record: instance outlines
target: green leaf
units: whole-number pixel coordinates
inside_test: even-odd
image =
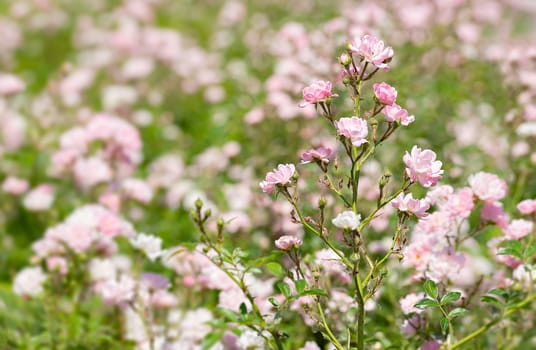
[[[306,290],[301,293],[301,296],[314,295],[322,296],[326,297],[329,295],[323,289],[317,288],[311,288],[313,289]]]
[[[536,256],[536,242],[534,242],[529,246],[527,247],[524,253],[525,258],[528,259],[532,258],[535,254]]]
[[[278,263],[274,262],[270,262],[265,265],[268,271],[273,275],[279,278],[283,278],[286,274],[284,268]]]
[[[461,296],[461,293],[459,292],[449,292],[443,296],[440,301],[441,305],[445,305],[452,302],[459,300]]]
[[[237,321],[238,319],[238,317],[236,313],[228,309],[222,308],[218,308],[218,313],[219,313],[223,316],[226,321]]]
[[[437,299],[438,295],[438,290],[437,286],[434,281],[430,280],[426,280],[423,286],[423,288],[427,295],[434,299]]]
[[[245,316],[248,312],[246,304],[243,302],[242,302],[239,307],[240,313]]]
[[[439,306],[438,302],[434,300],[427,298],[423,298],[425,299],[422,299],[413,306],[420,309],[426,309],[431,307],[435,307]]]
[[[504,307],[504,303],[499,300],[495,297],[493,296],[485,295],[481,297],[481,300],[482,302],[492,304],[500,308],[502,308]]]
[[[204,337],[202,344],[202,350],[207,350],[209,349],[220,340],[224,332],[220,331],[218,332],[213,332],[209,333],[206,337]]]
[[[498,255],[510,255],[521,259],[523,255],[523,247],[521,242],[516,240],[509,240],[511,241],[506,241],[505,246],[498,253]]]
[[[292,294],[289,285],[286,283],[281,281],[276,284],[276,285],[280,292],[288,299],[290,298]]]
[[[486,294],[490,294],[498,296],[506,300],[508,300],[510,296],[509,293],[504,290],[499,288],[496,288],[491,290]]]
[[[295,283],[295,285],[298,295],[302,295],[301,294],[305,289],[307,285],[306,281],[304,280],[296,280]]]
[[[278,301],[273,297],[270,297],[268,300],[273,306],[277,308],[278,307],[280,306]]]
[[[448,315],[451,318],[453,318],[465,315],[469,312],[468,310],[464,308],[459,307],[450,311]]]
[[[443,333],[446,333],[449,327],[449,320],[447,318],[443,317],[440,321],[440,323],[441,329]]]

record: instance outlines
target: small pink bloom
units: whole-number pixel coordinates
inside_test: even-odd
[[[351,140],[352,144],[357,147],[361,146],[363,144],[369,142],[365,139],[368,135],[368,128],[367,123],[364,119],[353,116],[349,118],[342,118],[339,120],[334,122],[339,134]]]
[[[28,181],[18,178],[11,176],[9,176],[9,177],[5,179],[2,185],[2,190],[7,193],[15,195],[19,195],[24,193],[28,190],[29,186]]]
[[[323,148],[322,146],[315,149],[310,149],[303,152],[301,156],[301,162],[302,164],[306,164],[311,162],[315,160],[318,160],[323,163],[329,163],[329,159],[333,154],[334,153],[332,149],[324,147]]]
[[[300,104],[300,107],[303,107],[309,104],[313,104],[326,101],[327,98],[339,96],[331,92],[332,88],[331,82],[327,81],[317,81],[312,84],[308,86],[303,89],[303,96],[305,103]]]
[[[298,238],[294,236],[288,235],[284,235],[275,241],[275,244],[278,249],[285,250],[285,251],[300,247],[302,245],[302,241]]]
[[[52,257],[47,258],[46,262],[47,268],[50,271],[58,271],[61,275],[66,275],[68,271],[68,266],[67,261],[65,258],[56,256],[52,256]]]
[[[499,202],[485,202],[481,210],[481,219],[484,221],[490,221],[496,224],[502,228],[507,228],[509,218],[507,214],[504,212],[502,204]]]
[[[446,206],[447,210],[452,217],[465,218],[469,216],[474,206],[473,197],[473,191],[469,188],[464,188],[459,191],[453,195],[449,196]]]
[[[20,92],[25,89],[25,83],[21,79],[14,75],[10,74],[0,74],[0,95],[11,95]]]
[[[280,164],[277,169],[275,169],[267,174],[265,180],[259,183],[260,186],[263,192],[268,193],[272,193],[276,189],[277,185],[285,186],[291,183],[292,178],[295,172],[295,166],[292,164]]]
[[[389,67],[387,63],[390,62],[394,54],[393,48],[389,47],[385,47],[385,43],[372,35],[364,35],[361,39],[357,39],[348,44],[348,48],[350,51],[359,55],[366,61],[374,65],[379,68],[387,71]]]
[[[407,195],[400,193],[395,199],[390,202],[392,206],[400,211],[412,213],[419,218],[424,218],[429,215],[426,211],[429,209],[430,205],[426,199],[414,199],[411,193]]]
[[[536,200],[532,199],[527,199],[522,201],[517,205],[517,209],[523,214],[530,214],[535,212],[536,210]]]
[[[416,118],[412,115],[408,115],[408,110],[401,108],[398,104],[393,103],[392,105],[387,105],[381,110],[385,117],[385,120],[390,123],[397,121],[399,121],[401,125],[406,126],[414,122]]]
[[[410,153],[406,152],[403,158],[403,160],[406,166],[406,171],[412,182],[418,181],[423,187],[430,187],[436,185],[444,171],[441,168],[443,162],[436,160],[436,154],[431,150],[424,150],[414,145]]]
[[[419,314],[423,312],[424,310],[416,308],[415,305],[419,301],[424,298],[424,297],[423,293],[417,294],[419,293],[412,293],[407,295],[399,300],[400,306],[404,314],[409,314],[414,313]]]
[[[505,237],[509,240],[518,240],[526,236],[532,232],[534,225],[532,221],[522,219],[518,219],[512,221],[504,231]]]
[[[383,82],[379,84],[374,84],[373,87],[375,96],[380,103],[386,105],[391,105],[395,102],[397,95],[397,91],[395,88],[384,82]]]
[[[55,198],[54,189],[51,185],[43,184],[36,187],[26,194],[23,200],[23,204],[26,209],[30,211],[41,211],[48,210],[51,206]]]
[[[106,304],[111,305],[122,305],[134,299],[135,293],[136,283],[130,276],[122,275],[119,281],[113,280],[108,280],[102,284],[98,292],[101,296]]]
[[[441,342],[440,344],[437,340],[432,340],[429,340],[422,345],[418,350],[439,350],[441,346]]]
[[[485,172],[479,172],[479,173],[469,176],[469,183],[475,195],[480,199],[484,201],[491,201],[491,202],[499,200],[506,196],[507,188],[506,182],[497,176],[497,175]]]

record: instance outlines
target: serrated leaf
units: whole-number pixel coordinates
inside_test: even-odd
[[[446,333],[449,327],[449,320],[447,318],[443,317],[440,321],[440,323],[441,329],[443,333]]]
[[[422,299],[413,306],[420,309],[426,309],[431,307],[435,307],[439,306],[438,302],[434,300],[427,298],[423,298],[425,299]]]
[[[297,294],[301,295],[301,294],[305,289],[307,285],[306,281],[304,280],[297,280],[295,281],[295,285],[297,293]]]
[[[314,295],[322,296],[326,297],[329,295],[323,289],[317,288],[311,288],[313,289],[306,290],[301,293],[301,296]]]
[[[437,286],[435,282],[431,280],[428,280],[424,282],[423,288],[427,295],[434,299],[436,299],[438,296],[438,290]]]
[[[498,253],[498,255],[510,255],[521,259],[523,254],[523,246],[521,242],[516,240],[508,240],[510,241],[506,241],[505,245]]]
[[[291,297],[292,293],[291,294],[291,290],[288,284],[284,282],[281,281],[276,284],[276,285],[279,290],[287,299]]]
[[[449,292],[443,296],[440,301],[441,305],[445,305],[449,303],[454,302],[460,299],[461,295],[461,293],[459,292]]]
[[[448,315],[451,318],[453,318],[465,315],[469,312],[468,310],[464,308],[459,307],[450,311]]]

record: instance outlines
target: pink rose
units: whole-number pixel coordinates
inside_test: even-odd
[[[435,185],[440,180],[443,173],[441,161],[436,160],[436,153],[430,150],[424,150],[414,145],[410,153],[406,152],[403,158],[403,160],[406,166],[406,171],[412,182],[418,181],[423,187],[430,187]]]
[[[281,185],[284,186],[290,184],[290,183],[295,172],[295,166],[292,164],[280,164],[277,169],[275,169],[267,174],[265,180],[259,183],[260,186],[263,192],[267,193],[271,193],[275,190],[277,185]]]
[[[300,104],[300,107],[304,107],[309,104],[313,104],[323,102],[328,98],[337,96],[339,95],[331,93],[332,87],[331,82],[327,81],[317,81],[312,84],[308,86],[303,89],[303,96],[305,103]]]
[[[361,146],[363,144],[368,142],[366,138],[368,134],[368,129],[367,122],[363,119],[354,116],[349,118],[342,118],[339,120],[334,122],[339,134],[351,140],[352,144],[357,147]]]
[[[380,103],[386,105],[391,105],[395,102],[397,95],[397,90],[388,84],[384,82],[381,82],[383,83],[373,85],[374,91],[375,96]]]

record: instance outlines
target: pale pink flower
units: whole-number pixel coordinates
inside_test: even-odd
[[[321,102],[325,102],[327,98],[339,96],[337,94],[333,94],[331,90],[332,90],[332,86],[331,82],[327,81],[317,81],[303,89],[303,97],[305,101],[304,103],[300,104],[300,107],[304,107],[310,104],[315,104]]]
[[[517,208],[521,214],[530,214],[536,212],[536,200],[532,199],[526,199],[517,204]]]
[[[415,305],[417,302],[424,298],[424,297],[423,293],[410,293],[404,297],[399,300],[399,303],[403,313],[405,314],[409,314],[414,313],[419,314],[423,312],[424,310],[416,308]]]
[[[62,257],[54,256],[47,258],[46,262],[47,268],[50,271],[58,271],[61,275],[66,275],[68,271],[68,264],[66,259]]]
[[[36,296],[40,294],[44,291],[43,284],[47,278],[40,266],[35,267],[28,267],[18,272],[13,281],[13,290],[15,294],[26,297],[31,297]]]
[[[298,248],[302,245],[302,241],[298,238],[294,236],[290,235],[284,235],[275,241],[275,245],[278,249],[285,250],[285,251],[290,250],[294,248]]]
[[[260,186],[263,192],[267,193],[271,193],[275,190],[277,186],[285,186],[290,184],[294,175],[295,171],[295,166],[292,164],[279,164],[277,169],[275,169],[267,174],[265,180],[259,183]]]
[[[21,79],[14,75],[10,74],[0,74],[0,95],[10,95],[18,93],[25,89],[25,83]]]
[[[502,203],[498,202],[485,202],[481,210],[481,217],[483,221],[489,221],[493,222],[502,228],[506,228],[508,224],[509,217],[508,216],[503,209]]]
[[[400,328],[400,330],[403,334],[411,336],[416,335],[417,331],[423,324],[421,317],[417,315],[413,315],[411,318],[405,319],[403,323]]]
[[[24,196],[23,200],[23,204],[26,209],[32,211],[41,211],[48,210],[51,206],[55,198],[54,189],[51,185],[46,184],[42,184],[33,189]]]
[[[28,190],[29,186],[29,184],[27,180],[18,178],[13,176],[8,176],[4,181],[2,185],[2,190],[7,193],[15,195],[19,195],[24,193]]]
[[[368,135],[368,126],[366,120],[354,116],[349,118],[342,118],[339,120],[334,122],[335,126],[338,130],[338,134],[343,136],[351,140],[352,144],[357,147],[361,146],[363,144],[368,142],[366,138]]]
[[[113,305],[122,305],[134,299],[135,294],[136,282],[130,277],[126,275],[122,275],[119,280],[108,280],[101,285],[98,291],[101,296],[106,304]]]
[[[391,201],[392,206],[400,211],[404,212],[413,213],[416,217],[420,218],[424,218],[428,216],[427,210],[430,208],[430,205],[426,199],[414,199],[411,193],[405,195],[401,192],[396,198]]]
[[[518,219],[512,221],[504,231],[505,237],[509,240],[518,240],[526,236],[532,232],[534,225],[532,221],[522,219]]]
[[[433,186],[440,180],[443,173],[441,167],[443,162],[436,160],[436,154],[431,150],[424,150],[414,145],[410,153],[406,152],[403,158],[403,160],[407,168],[406,169],[407,174],[412,182],[418,181],[423,187],[429,187]]]
[[[151,303],[154,307],[159,308],[169,308],[174,307],[178,304],[178,300],[176,296],[173,294],[167,291],[163,290],[157,290],[152,294],[151,299]]]
[[[456,193],[449,196],[448,200],[446,204],[446,208],[449,213],[452,217],[465,218],[469,216],[474,206],[473,197],[473,193],[471,188],[464,188]]]
[[[312,161],[317,160],[323,163],[329,163],[329,158],[333,155],[334,151],[331,149],[326,147],[322,147],[322,146],[315,149],[311,149],[304,151],[301,155],[301,162],[302,164],[306,164],[312,162]]]
[[[356,39],[348,44],[348,48],[350,51],[359,55],[366,61],[372,64],[381,69],[387,70],[389,69],[388,62],[390,62],[394,54],[393,48],[389,47],[385,47],[385,43],[372,35],[365,35],[360,39]]]
[[[471,187],[475,195],[480,199],[484,201],[489,201],[491,202],[499,200],[506,196],[507,188],[506,182],[502,179],[497,176],[497,175],[485,172],[479,172],[475,174],[470,176],[468,180]]]
[[[374,93],[376,98],[381,104],[388,105],[388,106],[393,104],[396,100],[397,95],[397,91],[395,88],[384,82],[381,82],[383,83],[373,85]]]
[[[409,115],[406,109],[401,108],[400,106],[395,103],[391,105],[387,105],[382,109],[382,113],[383,113],[387,122],[391,123],[397,121],[399,121],[401,125],[406,126],[414,122],[416,118],[412,115]]]
[[[98,157],[92,157],[88,158],[81,158],[77,160],[73,167],[73,171],[76,183],[83,189],[87,190],[100,183],[104,183],[110,181],[112,178],[113,174],[111,169],[107,162]]]
[[[425,342],[418,350],[439,350],[441,346],[441,343],[436,340],[434,340],[432,339]]]
[[[148,185],[146,181],[139,179],[132,178],[128,178],[121,182],[121,188],[123,195],[127,198],[132,199],[141,203],[146,204],[152,200],[153,196],[153,192],[152,188]]]

